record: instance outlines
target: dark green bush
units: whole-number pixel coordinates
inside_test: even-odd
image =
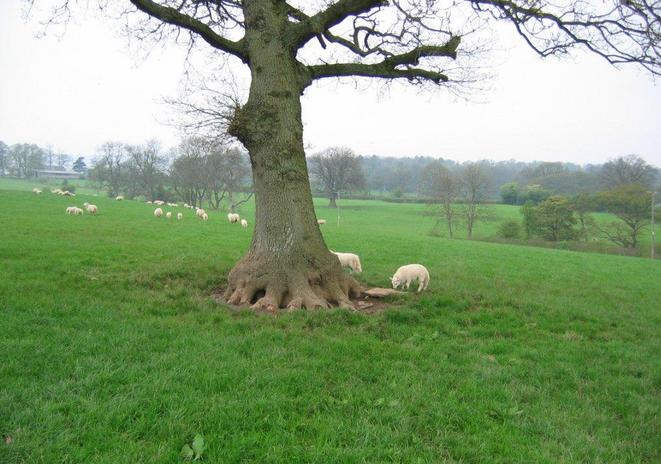
[[[502,238],[509,239],[519,239],[521,236],[521,226],[519,222],[515,220],[508,220],[501,223],[498,229],[498,236]]]

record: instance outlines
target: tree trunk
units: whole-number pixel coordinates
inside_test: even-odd
[[[329,204],[328,206],[332,208],[337,208],[336,200],[337,196],[335,193],[331,193],[329,197]]]
[[[315,309],[332,306],[353,307],[349,298],[360,291],[356,281],[344,273],[337,257],[328,250],[316,221],[304,152],[300,97],[307,83],[292,50],[287,49],[284,40],[270,40],[286,29],[287,14],[285,3],[268,0],[255,0],[244,4],[246,33],[252,78],[248,101],[236,110],[228,131],[241,141],[249,152],[253,176],[256,208],[255,228],[249,252],[230,271],[225,297],[229,304],[253,304],[253,308],[272,310],[279,307]]]

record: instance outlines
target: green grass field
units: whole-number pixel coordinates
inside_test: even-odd
[[[359,253],[365,271],[358,277],[364,284],[384,286],[399,264],[423,262],[431,272],[430,291],[398,298],[391,309],[370,316],[338,310],[284,313],[277,316],[230,310],[212,299],[212,292],[223,285],[228,271],[249,246],[252,224],[247,231],[226,222],[222,212],[211,212],[208,224],[196,219],[189,209],[181,222],[153,218],[151,205],[80,195],[73,199],[19,190],[0,182],[0,463],[183,463],[179,450],[199,432],[207,441],[203,462],[482,463],[661,462],[661,261],[430,237],[434,218],[422,215],[424,206],[361,201],[342,202],[340,225],[324,200],[318,200],[318,215],[330,221],[322,230],[331,249]],[[64,207],[88,201],[99,205],[99,216],[65,216]],[[252,223],[252,209],[240,211]]]

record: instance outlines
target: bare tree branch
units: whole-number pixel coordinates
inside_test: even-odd
[[[201,20],[197,19],[193,16],[182,13],[179,9],[161,5],[151,0],[130,0],[139,10],[165,23],[180,27],[195,33],[201,37],[210,45],[215,48],[231,54],[239,58],[244,62],[248,61],[247,53],[244,46],[244,39],[237,41],[232,41],[218,34],[206,23]],[[198,3],[209,3],[207,2],[195,2]],[[182,6],[187,2],[183,1]],[[217,2],[220,5],[224,2]]]

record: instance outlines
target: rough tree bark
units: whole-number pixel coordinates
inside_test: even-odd
[[[349,297],[359,292],[359,286],[355,280],[344,273],[337,257],[328,250],[316,221],[304,152],[300,96],[310,80],[295,58],[295,49],[290,48],[282,37],[287,28],[287,12],[284,5],[262,0],[250,2],[244,8],[248,49],[252,81],[248,100],[245,105],[237,109],[229,128],[230,134],[238,138],[248,150],[253,173],[256,208],[255,230],[249,252],[230,272],[225,297],[230,304],[251,304],[258,309],[272,309],[284,306],[291,308],[325,308],[330,306],[353,307]]]

